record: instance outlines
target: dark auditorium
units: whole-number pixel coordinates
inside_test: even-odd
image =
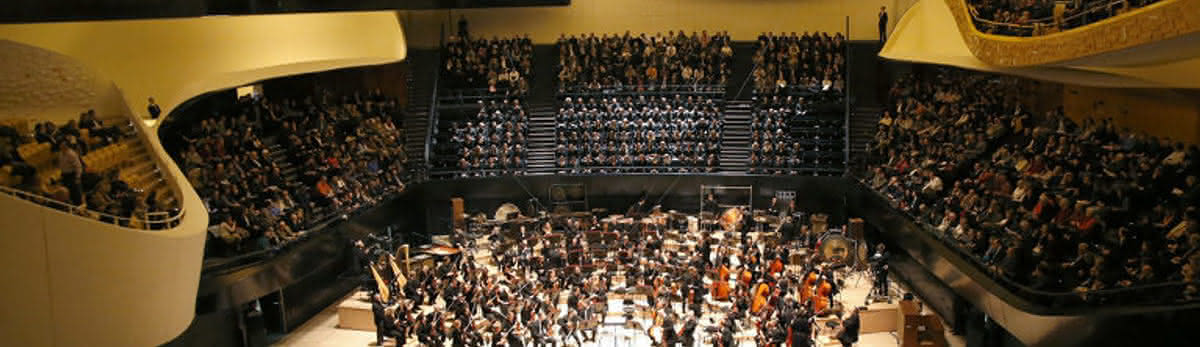
[[[1103,347],[1200,345],[1200,195],[1200,0],[550,0],[272,1],[248,0],[13,0],[0,13],[0,260],[0,346],[309,347]]]

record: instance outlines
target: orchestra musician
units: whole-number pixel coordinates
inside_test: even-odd
[[[812,341],[811,313],[831,312],[835,283],[830,270],[818,265],[797,278],[782,265],[790,249],[785,245],[765,247],[742,243],[741,252],[721,245],[701,234],[694,249],[701,253],[678,259],[660,246],[666,231],[659,220],[636,220],[620,227],[631,232],[621,234],[620,245],[608,244],[614,252],[605,256],[589,253],[585,232],[555,233],[549,223],[539,220],[533,237],[516,241],[505,252],[495,252],[500,268],[491,268],[474,263],[474,257],[458,256],[429,269],[419,269],[400,287],[390,267],[373,263],[393,289],[391,297],[372,296],[373,311],[383,309],[376,321],[379,344],[388,336],[403,344],[411,332],[427,346],[448,342],[456,346],[559,346],[573,338],[576,345],[596,340],[601,317],[606,310],[590,298],[606,296],[611,283],[612,270],[600,275],[591,273],[591,267],[562,264],[556,252],[578,255],[576,264],[593,261],[604,266],[618,251],[638,267],[627,270],[629,282],[640,284],[656,314],[654,327],[659,329],[660,346],[694,345],[699,318],[704,312],[705,277],[713,282],[708,290],[713,300],[733,300],[733,308],[717,331],[716,345],[733,346],[739,319],[746,319],[744,326],[756,330],[762,346],[809,346]],[[428,305],[442,300],[448,312],[419,313],[418,305]],[[668,313],[673,302],[681,302],[685,315]],[[585,226],[576,219],[563,224],[596,229],[602,225]],[[565,314],[556,305],[562,295],[567,295]],[[695,317],[685,314],[690,307]],[[480,334],[481,330],[492,330],[490,334]]]

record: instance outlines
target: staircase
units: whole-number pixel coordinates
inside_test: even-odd
[[[719,171],[725,173],[736,173],[743,174],[748,171],[748,161],[750,154],[752,107],[751,101],[731,101],[727,103],[724,118],[724,127],[721,142],[721,151],[719,155]]]
[[[749,99],[753,94],[754,81],[752,81],[753,57],[756,50],[757,42],[732,42],[733,55],[731,65],[731,73],[726,90],[726,100],[741,99]]]
[[[527,148],[528,152],[527,171],[529,175],[550,174],[555,173],[556,122],[555,116],[557,112],[556,107],[553,103],[537,102],[530,105],[529,131]]]
[[[407,115],[402,121],[405,137],[404,142],[410,181],[423,181],[428,179],[428,170],[429,166],[425,159],[427,133],[431,122],[430,105],[433,96],[435,75],[439,69],[427,69],[433,67],[439,66],[438,52],[434,50],[409,50],[409,63],[407,87],[408,91]]]
[[[846,163],[852,167],[858,167],[866,160],[867,146],[874,136],[876,132],[879,118],[883,108],[875,107],[860,106],[855,108],[851,113],[850,122],[848,126],[848,134],[850,142],[850,162]]]

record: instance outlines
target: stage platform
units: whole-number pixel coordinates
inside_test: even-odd
[[[342,346],[351,347],[374,346],[375,337],[369,303],[360,300],[361,292],[355,292],[339,302],[327,308],[294,331],[274,344],[280,346]],[[869,312],[862,314],[862,333],[856,346],[875,347],[886,347],[899,346],[896,332],[896,304],[877,303],[869,306]],[[634,346],[650,346],[649,340],[644,332],[626,328],[621,324],[603,325],[599,328],[596,342],[585,342],[582,347]],[[846,280],[847,287],[842,292],[840,300],[848,304],[864,302],[870,288],[867,280],[851,277]],[[744,329],[737,334],[740,347],[755,347],[752,329]],[[962,337],[950,335],[947,331],[946,338],[949,346],[956,347],[966,346]],[[719,318],[719,314],[706,312],[703,316],[698,331],[711,324],[710,318]],[[818,346],[840,346],[838,342],[822,338]],[[704,343],[698,332],[697,346],[712,346]],[[358,321],[370,324],[373,328],[363,330]],[[616,308],[620,300],[610,302],[610,312]],[[643,326],[649,323],[647,319],[635,318]],[[408,346],[420,346],[411,338]],[[384,346],[395,346],[389,339]],[[901,291],[898,285],[893,284],[894,290]],[[339,312],[349,316],[340,317]],[[926,307],[926,313],[931,314]]]

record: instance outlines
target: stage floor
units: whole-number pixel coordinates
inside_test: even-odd
[[[375,334],[371,332],[337,328],[338,319],[337,312],[337,303],[325,309],[294,331],[290,333],[273,345],[280,346],[338,346],[353,347],[374,346]],[[609,333],[602,326],[598,338],[598,343],[584,343],[583,347],[624,346],[649,346],[649,340],[641,336],[628,342]],[[869,280],[855,281],[848,279],[846,288],[842,291],[841,300],[848,304],[862,304],[869,290]],[[895,333],[889,332],[862,334],[856,346],[873,347],[886,347],[899,346]],[[963,337],[950,335],[947,328],[946,338],[950,347],[966,346]],[[738,346],[751,347],[755,346],[752,340],[744,342]],[[408,346],[420,346],[420,344],[410,339]],[[893,284],[893,292],[902,292],[898,285]],[[393,342],[389,340],[384,346],[394,346]],[[825,345],[837,345],[836,342]]]

